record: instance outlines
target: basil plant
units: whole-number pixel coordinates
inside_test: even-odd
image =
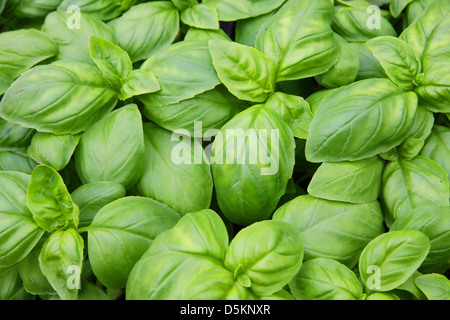
[[[450,40],[450,2],[446,0],[143,0],[9,0],[0,2],[0,300],[450,300]]]

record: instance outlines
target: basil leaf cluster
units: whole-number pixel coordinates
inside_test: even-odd
[[[450,2],[446,0],[125,0],[0,0],[0,300],[450,300],[450,37]]]

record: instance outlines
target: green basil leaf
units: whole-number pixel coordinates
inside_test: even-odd
[[[311,122],[314,115],[311,111],[308,103],[301,97],[280,92],[274,92],[265,103],[266,106],[272,109],[279,114],[290,128],[296,138],[305,139],[307,138]]]
[[[400,37],[418,52],[422,66],[422,75],[416,79],[419,86],[414,90],[422,100],[426,102],[426,106],[433,112],[449,112],[450,108],[450,100],[448,95],[450,84],[450,75],[445,71],[450,67],[450,63],[447,57],[447,53],[450,47],[447,38],[450,25],[450,5],[448,1],[442,0],[438,0],[429,5],[421,17],[415,20],[408,28],[404,30]]]
[[[125,100],[135,96],[155,92],[161,89],[159,82],[151,71],[147,70],[138,69],[136,70],[132,70],[124,80],[121,88],[121,92],[119,96],[120,100]]]
[[[109,41],[94,35],[89,36],[89,44],[90,56],[102,73],[103,76],[110,86],[118,90],[122,87],[122,81],[126,78],[133,68],[131,60],[127,53],[122,49]]]
[[[357,2],[355,1],[338,1],[341,3],[335,6],[335,16],[332,26],[335,32],[336,32],[348,41],[357,41],[364,42],[379,36],[398,36],[394,28],[389,21],[389,20],[384,17],[379,7],[375,10],[370,7],[371,6],[370,2],[364,1]]]
[[[412,23],[422,15],[423,15],[426,9],[429,5],[433,3],[427,0],[415,0],[409,4],[406,8],[404,16],[404,24],[403,24],[405,28],[412,24]]]
[[[324,73],[318,75],[314,78],[322,85],[328,88],[333,88],[349,84],[355,81],[360,68],[359,59],[359,54],[358,45],[348,42],[343,38],[337,34],[334,34],[336,42],[340,49],[339,59],[329,70]]]
[[[423,293],[417,286],[415,283],[415,279],[420,276],[422,275],[419,271],[415,271],[407,280],[400,285],[394,290],[392,291],[397,292],[402,291],[402,293],[409,293],[413,295],[415,299],[420,300],[426,300],[426,296]]]
[[[106,205],[120,198],[125,197],[126,193],[126,190],[123,185],[118,183],[105,181],[98,182],[94,182],[82,185],[71,193],[72,198],[79,208],[80,212],[79,219],[79,228],[81,228],[90,225],[98,211]]]
[[[217,9],[219,16],[219,20],[224,21],[232,21],[244,19],[251,17],[256,16],[267,13],[281,6],[286,0],[207,0],[207,4],[208,3],[214,4]]]
[[[284,290],[281,290],[269,296],[259,296],[258,299],[261,300],[295,300],[295,299],[288,291]]]
[[[53,11],[57,8],[61,1],[62,0],[8,0],[7,10],[9,6],[13,6],[13,10],[11,13],[14,17],[23,18],[21,19],[38,18],[45,17],[49,13]]]
[[[265,14],[258,16],[246,19],[239,20],[236,22],[235,33],[235,41],[238,43],[249,46],[255,46],[256,40],[259,34],[265,30],[268,24],[272,20],[270,19],[277,11],[276,9]]]
[[[182,300],[201,299],[225,299],[233,292],[232,298],[241,297],[247,290],[238,285],[234,287],[233,273],[223,267],[223,263],[228,247],[228,234],[224,223],[216,213],[210,210],[202,210],[202,211],[185,215],[179,221],[176,226],[162,233],[155,238],[151,246],[133,268],[130,274],[126,289],[127,299],[133,300],[150,299],[154,300],[167,299]]]
[[[97,213],[89,226],[79,230],[88,232],[88,253],[93,272],[102,284],[109,288],[124,288],[130,272],[134,265],[148,249],[152,242],[158,234],[173,227],[179,221],[179,214],[165,205],[154,200],[142,197],[126,197],[107,204]]]
[[[38,63],[56,55],[58,51],[56,43],[45,33],[35,29],[20,29],[11,31],[3,32],[0,35],[0,72],[11,79],[8,86],[25,71]]]
[[[213,189],[213,182],[209,163],[200,141],[184,136],[180,136],[157,126],[151,123],[144,123],[145,158],[144,159],[145,165],[144,172],[137,184],[138,189],[140,194],[147,197],[152,198],[167,205],[183,215],[189,212],[196,212],[210,207]]]
[[[383,292],[389,291],[396,288],[403,283],[414,273],[424,260],[429,250],[430,246],[428,238],[421,232],[414,230],[401,230],[385,233],[372,240],[364,249],[359,260],[359,270],[363,283],[370,289]]]
[[[446,127],[442,126],[434,125],[431,133],[428,139],[419,154],[434,161],[440,165],[447,173],[450,178],[450,163],[448,159],[450,159],[450,129]]]
[[[0,185],[2,186],[0,194],[0,268],[6,268],[10,267],[24,259],[35,246],[44,233],[44,232],[36,223],[33,219],[33,217],[26,204],[27,203],[26,196],[28,185],[30,181],[30,176],[19,172],[12,172],[0,171]]]
[[[198,2],[197,0],[170,0],[176,7],[177,8],[181,11],[187,8],[195,5],[199,3]]]
[[[410,160],[417,156],[422,148],[424,144],[424,141],[420,139],[414,138],[407,138],[398,148],[398,156],[404,159],[409,160]]]
[[[0,119],[0,148],[9,148],[7,149],[25,147],[29,145],[33,135],[35,134],[35,130],[30,129],[22,127],[19,125],[11,123],[1,118]]]
[[[450,249],[448,245],[450,241],[450,206],[433,206],[429,207],[417,208],[408,212],[408,215],[403,216],[396,220],[395,220],[390,229],[391,230],[415,230],[420,231],[426,235],[430,241],[430,250],[426,258],[423,262],[419,270],[426,273],[429,272],[440,272],[444,273],[450,266],[450,261],[448,257],[450,256]]]
[[[219,129],[233,117],[241,111],[250,106],[245,102],[240,100],[230,93],[224,85],[219,85],[213,89],[200,94],[192,98],[181,101],[180,102],[161,107],[153,107],[150,105],[146,105],[142,113],[149,119],[167,130],[184,132],[187,136],[196,137],[210,138],[216,134]]]
[[[14,79],[8,75],[1,71],[0,72],[0,96],[4,94],[9,87],[14,81]]]
[[[56,134],[76,134],[85,130],[100,119],[108,112],[113,109],[117,101],[117,93],[110,89],[99,70],[90,64],[73,60],[66,60],[52,63],[48,65],[37,66],[23,73],[9,88],[0,103],[0,116],[8,121],[43,132],[50,132]],[[19,105],[26,107],[20,108],[16,107]]]
[[[316,258],[326,258],[333,259],[351,268],[355,266],[362,250],[371,240],[384,232],[383,215],[378,201],[364,204],[355,204],[325,200],[308,195],[302,195],[286,203],[275,211],[273,216],[274,220],[287,222],[292,224],[301,231],[304,245],[304,261]]]
[[[377,199],[381,190],[381,184],[384,162],[378,156],[373,157],[357,161],[329,162],[322,163],[318,169],[314,174],[308,186],[308,193],[316,197],[323,198],[329,200],[341,201],[353,203],[366,203],[374,201]]]
[[[312,112],[314,114],[316,113],[319,106],[325,98],[325,97],[338,90],[338,88],[334,88],[332,89],[325,89],[317,91],[313,93],[306,98],[306,100],[309,104]]]
[[[413,126],[409,135],[410,138],[414,138],[419,139],[425,141],[432,131],[433,126],[435,121],[434,114],[419,104],[417,108],[416,118],[414,122]]]
[[[77,300],[79,285],[81,270],[83,262],[83,253],[84,245],[83,238],[79,235],[75,229],[70,228],[66,230],[59,230],[52,233],[45,242],[41,250],[39,257],[39,263],[41,270],[57,293],[61,300]]]
[[[367,42],[366,45],[373,54],[379,61],[389,78],[400,87],[406,91],[415,89],[415,79],[421,71],[421,63],[418,55],[410,45],[398,38],[390,36],[380,36]]]
[[[367,46],[365,42],[357,42],[353,44],[356,44],[359,49],[359,70],[356,79],[357,81],[366,79],[375,78],[388,78],[383,68],[377,58],[374,57],[374,56]]]
[[[56,170],[48,166],[40,165],[33,170],[27,192],[27,204],[33,216],[33,218],[40,227],[48,232],[65,229],[69,227],[77,228],[79,219],[79,208],[73,201],[62,178]]]
[[[389,150],[401,143],[411,131],[417,108],[417,96],[411,92],[405,92],[398,87],[389,80],[381,79],[368,79],[356,82],[347,86],[341,87],[323,99],[316,111],[310,127],[309,135],[306,144],[306,156],[309,162],[320,162],[352,161],[364,159]]]
[[[416,116],[411,131],[406,139],[399,145],[386,152],[380,153],[379,156],[384,159],[390,161],[397,161],[400,156],[404,159],[410,160],[416,156],[420,152],[424,145],[424,142],[431,133],[435,121],[434,114],[430,111],[423,107],[419,104],[417,108]]]
[[[15,171],[31,175],[32,171],[38,164],[28,155],[24,149],[20,149],[18,150],[8,150],[0,151],[0,170],[7,171]]]
[[[120,183],[128,188],[135,184],[142,174],[144,165],[142,161],[144,154],[144,144],[141,114],[135,104],[131,104],[120,108],[112,112],[101,120],[94,126],[90,127],[82,136],[79,144],[75,152],[75,162],[77,171],[81,180],[85,183],[100,181],[108,181]]]
[[[270,295],[282,289],[300,269],[303,258],[303,246],[301,234],[296,228],[286,222],[268,220],[255,223],[237,233],[231,242],[224,263],[226,268],[234,272],[235,281],[241,282],[245,279],[249,280],[247,287],[256,295]]]
[[[429,300],[450,300],[450,280],[441,274],[433,273],[432,274],[428,274],[420,276],[415,279],[415,283],[425,294]]]
[[[146,59],[161,49],[166,49],[170,44],[174,42],[178,34],[179,28],[179,15],[178,11],[170,2],[164,1],[153,1],[148,3],[144,3],[133,6],[121,16],[107,23],[116,33],[119,46],[125,50],[129,55],[133,63],[134,62]]]
[[[41,271],[38,258],[42,248],[43,243],[42,239],[25,258],[18,264],[20,276],[23,282],[23,285],[26,291],[34,295],[55,295],[56,293],[51,285],[48,280]]]
[[[391,0],[390,4],[389,5],[389,9],[391,14],[394,18],[398,18],[401,14],[402,12],[410,3],[416,1],[414,0]]]
[[[141,69],[152,71],[160,83],[161,90],[157,92],[143,95],[137,98],[143,102],[145,106],[157,107],[161,107],[182,101],[193,97],[199,94],[212,89],[218,85],[220,81],[213,66],[207,40],[197,40],[195,41],[183,41],[173,44],[163,51],[145,61]]]
[[[56,43],[58,47],[58,53],[56,58],[60,60],[71,59],[78,60],[93,64],[89,51],[89,36],[94,35],[98,36],[115,44],[117,42],[114,30],[100,20],[84,12],[78,12],[72,13],[59,11],[48,14],[42,27],[42,31],[48,34]]]
[[[84,281],[82,280],[81,284],[81,288],[79,291],[78,296],[78,300],[113,300],[109,295],[98,286],[95,284],[88,281]]]
[[[363,289],[358,279],[354,273],[344,265],[335,260],[323,258],[316,258],[305,262],[299,271],[289,284],[289,287],[294,297],[300,300],[359,300],[363,294]]]
[[[226,217],[231,221],[240,225],[245,225],[268,218],[276,207],[279,200],[285,192],[288,181],[292,175],[295,159],[295,144],[292,132],[284,121],[272,110],[261,105],[256,105],[241,112],[221,128],[220,132],[216,137],[212,147],[211,162],[215,189],[219,207]]]
[[[128,10],[137,0],[63,0],[57,9],[60,11],[66,11],[72,6],[77,6],[81,12],[85,13],[102,20],[109,20],[114,18],[120,15],[124,12]]]
[[[435,162],[427,158],[421,156],[417,156],[410,160],[400,160],[388,163],[384,169],[382,181],[382,197],[386,210],[386,222],[388,226],[396,219],[409,214],[412,209],[416,208],[436,205],[441,206],[449,205],[449,181],[447,177],[447,173]]]
[[[195,5],[187,8],[182,11],[180,17],[182,22],[190,26],[198,28],[207,29],[219,29],[219,25],[218,14],[216,8],[212,5],[208,3],[199,3]]]
[[[56,135],[49,133],[38,132],[33,137],[30,145],[27,150],[30,157],[37,162],[52,167],[58,171],[62,170],[69,162],[81,137],[81,134],[73,135],[68,134],[66,135]]]
[[[190,27],[186,33],[185,38],[184,36],[184,41],[199,40],[204,40],[219,39],[224,40],[231,41],[230,37],[227,35],[223,29],[213,29],[215,30],[207,29],[201,29],[193,27]]]
[[[0,283],[2,283],[2,286],[0,286],[0,300],[12,300],[19,296],[21,291],[23,288],[22,281],[19,272],[18,265],[13,266],[5,269],[0,269]]]
[[[301,235],[287,224],[273,221],[264,221],[248,227],[239,232],[228,248],[228,234],[222,219],[213,210],[204,210],[187,214],[180,219],[176,226],[158,235],[148,250],[136,264],[131,273],[127,284],[126,293],[128,299],[188,299],[270,299],[287,299],[286,295],[281,293],[277,288],[288,282],[300,267],[302,255]],[[288,264],[276,263],[272,257],[280,255],[290,255]],[[250,238],[263,236],[262,241],[252,243],[255,247],[248,247]],[[282,272],[274,273],[273,270],[287,270],[286,275]],[[281,243],[275,239],[285,239]],[[263,293],[258,295],[254,291]],[[265,294],[271,292],[269,296]]]
[[[275,71],[271,60],[255,48],[228,41],[215,39],[209,41],[209,46],[214,66],[220,79],[229,90],[233,94],[240,99],[255,102],[263,102],[274,92],[275,86]]]
[[[271,19],[264,31],[259,34],[256,40],[256,47],[276,65],[276,77],[277,81],[298,79],[311,77],[325,72],[333,66],[338,60],[338,49],[330,26],[333,18],[333,7],[329,0],[290,0],[284,4]]]
[[[400,300],[400,298],[396,295],[394,293],[386,292],[376,292],[367,296],[365,300]]]

